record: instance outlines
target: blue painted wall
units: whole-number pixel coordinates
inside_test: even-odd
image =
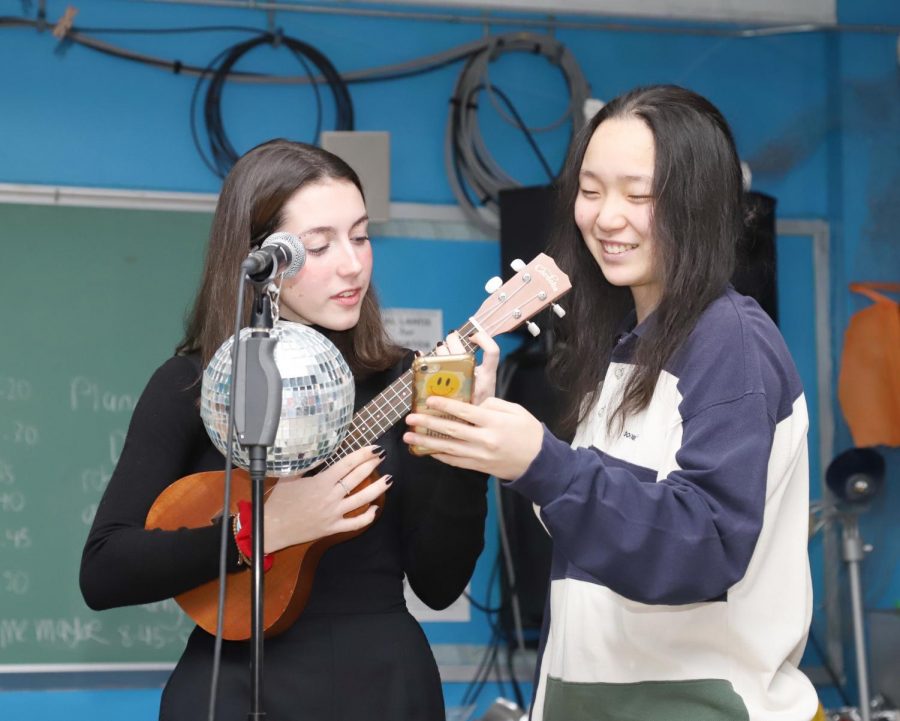
[[[850,280],[900,280],[900,80],[896,32],[815,33],[746,38],[667,33],[558,29],[553,34],[573,51],[598,98],[607,99],[638,84],[670,82],[689,86],[716,102],[733,126],[741,154],[753,170],[754,188],[777,197],[779,218],[823,219],[832,227],[831,279],[832,351],[836,379],[843,333],[851,313],[865,305],[846,290]],[[48,32],[0,27],[0,182],[208,192],[218,191],[220,181],[204,164],[192,142],[188,116],[195,80],[56,41]],[[420,77],[352,86],[357,129],[391,131],[392,200],[425,203],[453,203],[443,164],[443,138],[449,99],[461,64],[456,64]],[[342,72],[412,60],[483,37],[484,26],[328,16],[281,12],[275,18],[286,34],[316,45]],[[229,84],[224,93],[223,116],[229,138],[240,152],[273,135],[312,141],[315,107],[309,87]],[[900,600],[899,540],[893,527],[900,511],[900,452],[883,448],[888,464],[887,490],[863,520],[863,536],[877,547],[865,562],[863,581],[869,608],[893,608]],[[144,28],[214,26],[266,27],[266,16],[259,11],[81,0],[76,25],[85,28]],[[560,73],[539,58],[524,55],[503,58],[491,67],[491,79],[508,94],[531,126],[544,126],[559,117],[569,97]],[[809,250],[780,243],[779,291],[782,310],[791,318],[790,342],[811,394],[815,361],[809,341],[811,271]],[[250,36],[232,30],[174,35],[103,34],[97,38],[136,51],[203,67],[226,46]],[[481,114],[486,142],[503,166],[526,185],[546,180],[522,135],[487,108]],[[900,6],[889,0],[841,0],[838,11],[841,23],[900,25]],[[410,305],[407,283],[416,259],[410,243],[407,263],[378,268],[376,277],[387,305]],[[284,74],[303,72],[288,52],[262,47],[241,61],[239,70]],[[459,251],[461,276],[475,283],[496,272],[499,253],[491,245]],[[52,696],[15,695],[21,718],[54,718]],[[568,131],[566,126],[537,137],[554,170],[562,162]],[[447,630],[429,630],[438,641],[486,642],[488,624],[475,622],[460,639],[445,638]],[[837,421],[836,452],[853,445],[835,402]],[[821,551],[816,540],[812,545],[816,591],[821,591]],[[86,705],[121,703],[121,697],[90,692]],[[0,14],[21,16],[22,2],[3,1]],[[155,695],[136,695],[128,702],[135,708],[156,704]],[[49,0],[48,18],[55,22],[68,3]],[[820,592],[813,630],[824,640]],[[446,313],[448,325],[460,321],[468,307]],[[333,110],[326,93],[324,127],[332,127]],[[821,468],[813,457],[814,498]],[[70,713],[82,700],[60,702]],[[448,687],[448,701],[461,695]]]

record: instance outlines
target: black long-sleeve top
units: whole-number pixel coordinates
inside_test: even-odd
[[[266,683],[268,705],[285,704],[285,717],[308,720],[349,718],[354,711],[340,689],[344,663],[360,663],[360,655],[375,653],[371,662],[355,672],[385,674],[385,663],[400,664],[388,698],[373,698],[369,690],[365,718],[379,718],[376,708],[396,719],[442,719],[439,678],[423,634],[405,610],[402,579],[405,575],[416,594],[432,608],[444,608],[461,595],[483,546],[486,511],[486,477],[458,470],[430,459],[411,456],[401,438],[405,425],[400,422],[376,441],[387,450],[379,471],[394,475],[382,514],[362,535],[328,549],[318,564],[311,594],[299,622],[282,635],[266,642],[267,676],[287,675],[282,683]],[[196,472],[224,469],[224,458],[210,442],[198,411],[200,365],[197,356],[174,356],[153,374],[135,409],[120,459],[101,501],[83,552],[80,583],[87,604],[96,610],[169,598],[214,578],[218,572],[220,528],[217,522],[206,527],[168,531],[144,529],[145,518],[156,497],[173,481]],[[204,701],[191,675],[205,670],[210,636],[197,628],[163,698],[161,718],[172,718]],[[356,384],[356,408],[360,408],[410,366],[410,353],[398,365]],[[229,666],[226,659],[222,686],[240,702],[246,663],[241,643],[225,644],[236,656],[231,683],[226,683]],[[419,682],[426,690],[424,698],[397,698],[396,684],[413,672],[426,675]],[[385,614],[378,623],[384,638],[347,626],[359,615]],[[231,570],[238,569],[237,550],[231,542],[228,551]],[[308,658],[323,637],[330,638],[330,648]],[[331,687],[333,698],[325,704],[321,689]],[[309,687],[306,692],[296,686],[298,674]]]

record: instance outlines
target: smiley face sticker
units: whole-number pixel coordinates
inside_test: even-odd
[[[447,397],[452,397],[459,393],[462,382],[461,374],[457,372],[447,371],[442,370],[430,375],[427,380],[426,385],[426,390],[429,395],[433,395]]]

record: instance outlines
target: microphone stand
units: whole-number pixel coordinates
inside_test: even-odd
[[[241,345],[238,366],[235,370],[235,428],[238,440],[247,449],[252,487],[252,546],[251,569],[252,574],[251,617],[250,711],[247,719],[254,721],[266,717],[262,705],[264,614],[263,554],[264,544],[263,512],[267,449],[274,445],[281,409],[281,377],[273,356],[278,339],[269,337],[273,324],[271,299],[264,289],[269,281],[256,282],[248,275],[248,279],[255,289],[250,336],[240,340]]]

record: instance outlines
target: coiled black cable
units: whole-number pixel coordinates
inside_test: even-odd
[[[310,63],[316,68],[322,80],[331,91],[335,106],[335,130],[354,130],[354,115],[352,101],[347,85],[327,57],[311,45],[292,37],[267,32],[249,40],[230,46],[217,55],[199,78],[192,97],[191,106],[191,128],[193,140],[205,164],[220,178],[225,177],[240,155],[234,148],[227,135],[222,118],[221,101],[224,85],[236,63],[247,53],[263,44],[270,44],[275,47],[283,46],[290,50],[304,68],[315,94],[317,111],[315,132],[312,142],[317,142],[322,123],[322,103],[319,84],[314,78]],[[196,104],[201,88],[209,80],[204,101],[203,116],[209,142],[209,157],[204,150],[197,131]]]

